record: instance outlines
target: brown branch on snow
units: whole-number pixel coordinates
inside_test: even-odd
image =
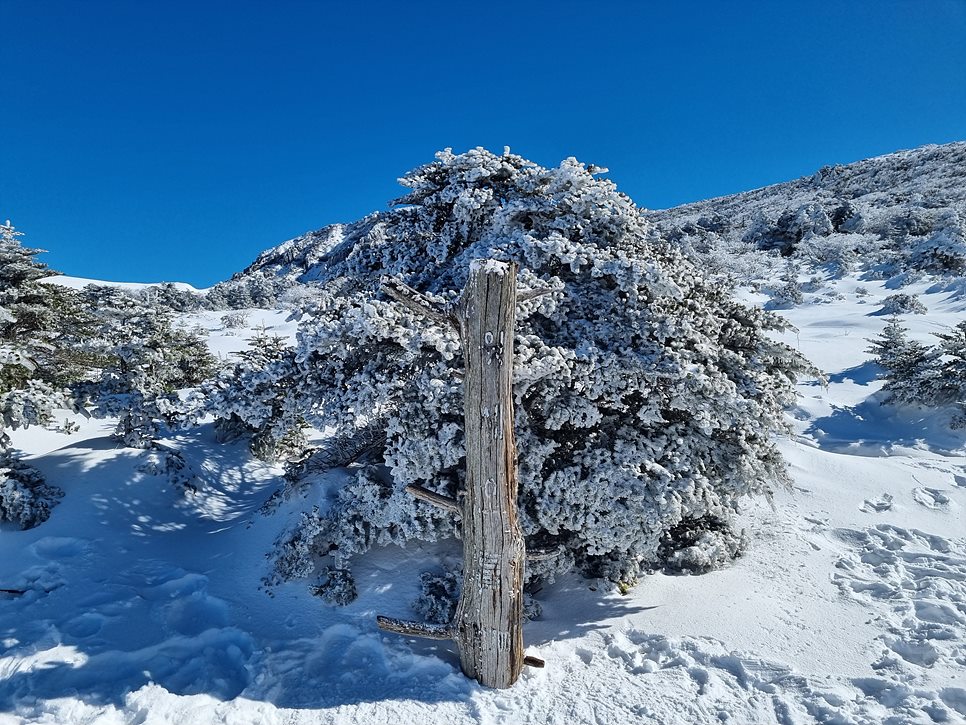
[[[453,640],[454,630],[448,625],[437,625],[401,620],[379,615],[377,619],[377,624],[380,629],[407,636],[419,637],[437,640]]]
[[[449,640],[454,639],[455,631],[451,625],[430,624],[398,619],[379,615],[377,619],[377,624],[380,629],[405,636],[417,637],[438,640]],[[523,665],[540,668],[545,668],[545,661],[535,656],[524,656]]]
[[[416,484],[411,484],[406,487],[406,491],[415,497],[441,508],[458,514],[461,513],[461,508],[458,502],[453,498],[432,491]]]

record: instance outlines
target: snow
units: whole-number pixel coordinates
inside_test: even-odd
[[[348,723],[352,722],[491,723],[891,723],[966,722],[966,540],[966,458],[962,433],[945,428],[940,417],[880,407],[865,347],[886,322],[873,314],[893,289],[863,280],[869,295],[855,296],[858,279],[845,278],[829,284],[845,298],[826,305],[816,293],[785,313],[799,330],[786,338],[829,373],[829,386],[803,383],[800,406],[789,412],[796,432],[779,445],[790,464],[795,488],[749,506],[742,516],[752,545],[731,567],[702,576],[648,575],[624,597],[603,583],[568,576],[538,594],[544,614],[525,628],[528,652],[547,660],[546,670],[528,669],[512,690],[489,691],[462,677],[453,647],[379,632],[375,614],[411,618],[420,572],[459,555],[458,544],[374,550],[354,563],[360,597],[347,607],[328,607],[298,583],[262,590],[266,551],[306,501],[287,501],[273,517],[257,511],[278,485],[280,470],[251,460],[242,445],[218,446],[206,426],[174,441],[204,479],[200,492],[185,497],[150,472],[150,452],[117,448],[110,441],[111,422],[77,419],[82,431],[70,437],[34,428],[14,433],[14,441],[65,495],[48,522],[29,531],[0,530],[0,588],[26,591],[0,597],[0,723]],[[903,318],[920,338],[962,319],[960,298],[923,283],[920,298],[931,312]],[[187,314],[186,319],[207,329],[213,346],[225,354],[243,346],[251,330],[225,331],[214,312]],[[252,311],[248,323],[292,336],[283,312]],[[314,495],[322,500],[343,474],[336,472]]]
[[[777,443],[790,466],[792,486],[767,500],[750,500],[740,515],[750,546],[731,566],[699,576],[648,575],[624,595],[607,583],[567,575],[536,594],[543,615],[525,625],[526,652],[546,660],[546,669],[527,668],[511,690],[487,690],[462,676],[455,649],[447,643],[405,638],[377,630],[376,614],[413,620],[421,572],[459,563],[460,542],[375,548],[351,561],[359,597],[345,607],[328,606],[301,582],[264,586],[272,565],[265,555],[306,509],[327,506],[349,477],[342,469],[325,474],[265,515],[263,506],[281,486],[282,469],[252,459],[244,443],[218,444],[210,424],[161,442],[179,450],[200,480],[197,492],[175,490],[158,464],[159,451],[119,448],[110,437],[115,422],[62,413],[81,428],[71,436],[34,427],[12,433],[14,445],[65,495],[46,523],[26,531],[0,524],[0,725],[43,723],[69,725],[443,723],[582,723],[840,725],[966,723],[966,434],[949,426],[949,412],[882,406],[881,381],[866,349],[886,324],[882,303],[898,292],[917,296],[929,312],[901,315],[911,337],[929,343],[962,320],[966,305],[962,281],[925,278],[902,286],[857,275],[825,280],[781,312],[797,328],[778,335],[828,374],[828,382],[804,381],[797,404],[786,413],[793,432]],[[734,238],[753,224],[755,203],[771,218],[821,202],[831,209],[842,198],[854,198],[867,222],[886,223],[910,194],[962,207],[963,143],[908,152],[822,172],[813,178],[650,215],[660,225],[719,214],[735,221]],[[378,233],[379,216],[325,228],[268,250],[247,271],[314,280],[362,235]],[[296,341],[296,324],[284,310],[249,309],[242,328],[224,323],[224,310],[184,313],[182,323],[205,330],[211,349],[223,359],[246,348],[258,330]],[[758,307],[774,302],[770,295],[746,288],[742,298]],[[46,280],[79,289],[94,280],[57,276]],[[140,283],[100,283],[141,290]]]
[[[43,279],[45,283],[57,284],[67,288],[79,290],[89,285],[108,286],[135,292],[140,291],[163,283],[161,282],[154,283],[134,282],[120,282],[96,280],[66,275],[54,275]],[[180,290],[196,293],[204,293],[207,289],[201,289],[184,282],[173,282],[174,287]]]

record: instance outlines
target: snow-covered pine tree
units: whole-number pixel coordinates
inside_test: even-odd
[[[159,423],[178,424],[185,416],[192,417],[195,406],[183,404],[179,396],[179,390],[200,385],[214,373],[218,363],[203,339],[193,332],[176,327],[171,312],[163,306],[114,288],[90,286],[84,290],[84,298],[97,315],[98,329],[91,345],[101,359],[100,376],[96,383],[84,386],[85,398],[95,405],[94,414],[100,417],[117,417],[119,421],[114,435],[128,447],[149,448],[157,436]]]
[[[0,521],[12,521],[27,529],[46,520],[62,494],[60,490],[46,484],[39,471],[17,459],[10,447],[9,431],[33,425],[46,425],[52,421],[54,410],[68,406],[65,394],[51,383],[57,372],[49,363],[59,352],[58,314],[51,304],[57,292],[37,282],[53,273],[34,257],[41,251],[23,247],[19,239],[21,235],[9,222],[0,225]]]
[[[936,389],[934,396],[944,403],[951,403],[958,406],[960,413],[953,422],[956,427],[966,427],[966,321],[962,321],[950,331],[942,333],[935,333],[940,340],[939,351],[941,355],[941,376],[937,383],[942,386]]]
[[[781,284],[777,285],[772,291],[769,309],[787,309],[803,303],[804,299],[802,286],[799,280],[800,269],[797,263],[789,259],[786,263],[780,279]]]
[[[379,277],[388,273],[441,302],[451,301],[464,284],[472,259],[490,258],[518,263],[520,288],[551,288],[554,293],[520,304],[516,342],[515,394],[521,518],[529,546],[555,550],[556,555],[527,568],[531,579],[575,568],[590,575],[624,581],[686,547],[675,566],[700,569],[716,565],[739,549],[739,538],[728,533],[729,516],[744,495],[767,492],[785,478],[784,464],[770,437],[785,428],[783,409],[794,400],[793,383],[800,374],[814,372],[799,354],[766,334],[787,325],[775,315],[739,304],[722,284],[709,282],[680,252],[649,239],[648,226],[638,208],[596,169],[569,159],[549,170],[508,152],[499,156],[479,148],[461,155],[446,151],[400,180],[409,190],[393,211],[367,218],[368,231],[348,238],[322,257],[319,301],[305,314],[290,362],[265,371],[260,383],[285,379],[283,417],[304,416],[317,427],[335,426],[346,450],[375,445],[375,463],[362,466],[328,509],[304,515],[300,528],[278,544],[278,577],[347,570],[350,556],[375,545],[452,536],[455,524],[449,515],[413,499],[403,488],[412,483],[454,497],[463,486],[462,356],[450,329],[432,325],[379,292]],[[259,424],[268,406],[260,401],[250,422]]]
[[[909,339],[908,333],[897,316],[892,316],[878,338],[870,340],[871,344],[867,351],[874,355],[874,361],[884,369],[886,382],[881,390],[886,394],[884,402],[891,403],[931,405],[942,383],[942,375],[936,350],[918,341]]]
[[[220,441],[227,442],[245,435],[251,436],[250,447],[253,455],[263,460],[274,461],[291,453],[296,453],[305,447],[302,430],[305,426],[298,413],[298,392],[291,386],[295,382],[292,350],[281,337],[258,332],[251,338],[247,349],[233,354],[235,363],[226,367],[202,388],[209,410],[214,412],[216,417],[216,435]]]

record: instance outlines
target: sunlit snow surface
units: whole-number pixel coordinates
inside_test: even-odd
[[[257,510],[279,485],[280,470],[250,460],[242,444],[219,446],[206,426],[176,441],[205,483],[200,492],[187,498],[151,472],[150,453],[115,447],[107,423],[81,421],[82,431],[70,437],[34,429],[16,434],[15,441],[66,495],[48,522],[31,531],[0,530],[0,589],[27,590],[24,595],[0,594],[0,723],[368,723],[655,723],[681,725],[700,723],[966,723],[966,463],[963,432],[948,429],[948,415],[883,408],[865,348],[886,322],[874,313],[889,291],[881,283],[846,279],[828,283],[786,315],[799,329],[784,336],[829,374],[829,385],[803,381],[800,404],[788,413],[795,432],[780,446],[790,463],[795,489],[749,504],[742,517],[753,544],[731,568],[698,577],[649,576],[624,597],[599,582],[570,578],[540,591],[543,617],[526,625],[527,651],[547,660],[546,670],[528,669],[512,690],[490,692],[463,678],[451,646],[380,633],[375,614],[412,618],[418,575],[443,557],[459,557],[459,545],[377,550],[354,564],[360,597],[347,608],[331,608],[312,596],[304,582],[263,590],[267,551],[300,510],[325,500],[327,487],[339,486],[340,472],[269,517]],[[224,330],[216,313],[189,315],[188,322],[209,328],[212,347],[223,355],[242,348],[256,327],[292,336],[294,328],[279,311],[251,311],[248,330]],[[923,284],[903,291],[919,292],[930,313],[903,317],[920,340],[961,320],[966,301]]]

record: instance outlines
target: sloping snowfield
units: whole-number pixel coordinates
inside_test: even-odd
[[[0,530],[0,590],[25,590],[25,594],[0,593],[0,723],[116,724],[479,723],[659,723],[664,725],[781,723],[966,723],[966,462],[963,432],[948,429],[948,413],[883,408],[866,346],[885,324],[878,302],[895,290],[849,278],[831,283],[785,314],[800,330],[785,337],[830,375],[827,387],[815,381],[802,383],[800,405],[789,413],[795,433],[782,443],[795,486],[767,501],[751,501],[742,517],[753,544],[729,569],[702,576],[649,576],[623,597],[604,583],[572,578],[540,591],[543,617],[526,625],[528,652],[547,660],[546,670],[528,669],[514,689],[489,692],[462,677],[452,648],[382,633],[375,626],[376,613],[411,618],[419,573],[443,556],[459,557],[459,546],[381,550],[356,563],[360,597],[347,608],[329,608],[298,582],[264,591],[265,552],[306,501],[292,501],[272,517],[257,510],[278,486],[279,470],[249,460],[243,446],[217,446],[207,427],[177,440],[205,485],[187,498],[156,474],[151,453],[115,447],[104,422],[82,422],[82,431],[69,437],[36,429],[20,433],[14,440],[66,495],[48,522],[31,531]],[[921,340],[962,319],[966,301],[924,284],[915,289],[930,312],[903,318]],[[246,332],[224,332],[212,314],[195,318],[212,329],[212,347],[225,353],[243,346]],[[250,323],[290,334],[281,314],[255,311]]]

